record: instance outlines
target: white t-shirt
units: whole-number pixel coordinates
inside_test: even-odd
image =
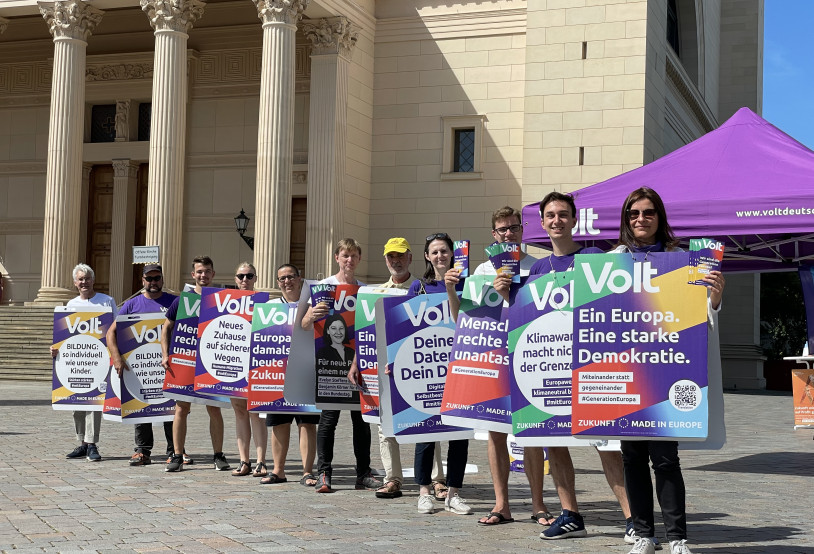
[[[68,301],[66,307],[72,308],[89,307],[102,306],[111,307],[114,319],[116,318],[118,311],[116,303],[112,297],[105,294],[96,292],[92,298],[86,300],[79,296]]]
[[[520,260],[520,276],[528,276],[531,268],[538,259],[530,255],[526,255],[523,259]],[[473,275],[496,275],[496,271],[491,262],[487,260],[487,261],[479,265],[474,271]]]

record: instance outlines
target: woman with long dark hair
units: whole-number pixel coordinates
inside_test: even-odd
[[[447,287],[444,281],[444,274],[451,268],[453,256],[453,240],[445,233],[435,233],[426,237],[424,252],[426,267],[424,275],[412,284],[409,290],[410,295],[438,293],[447,293]],[[446,485],[449,489],[445,502],[445,510],[461,515],[469,514],[473,511],[459,495],[458,491],[462,486],[468,454],[468,439],[449,441],[447,457],[447,472]],[[434,512],[434,494],[432,490],[432,468],[436,442],[416,443],[414,469],[416,482],[420,488],[420,495],[418,501],[418,512],[430,514]]]
[[[656,485],[656,493],[662,512],[671,554],[692,554],[686,544],[686,497],[685,486],[680,466],[677,441],[657,441],[649,440],[633,441],[621,440],[625,482],[635,533],[637,540],[629,554],[654,554],[656,548],[653,507],[653,489],[648,462],[652,462]],[[642,253],[680,251],[677,240],[668,222],[665,207],[658,193],[649,187],[642,187],[629,194],[622,208],[619,240],[614,252]],[[713,271],[704,277],[708,287],[709,342],[717,344],[717,313],[720,309],[725,281],[720,271]]]

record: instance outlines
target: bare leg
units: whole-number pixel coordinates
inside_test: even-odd
[[[299,425],[299,443],[303,466],[303,475],[305,475],[313,473],[313,466],[316,454],[316,425],[303,423]]]
[[[190,402],[176,401],[175,412],[173,422],[173,437],[174,453],[177,455],[182,455],[184,451],[186,434],[187,432],[187,418],[190,412],[191,406]]]
[[[625,518],[629,518],[631,514],[624,484],[624,477],[622,457],[620,452],[614,451],[605,451],[597,450],[601,460],[606,479],[618,501]]]
[[[489,431],[488,435],[487,446],[488,459],[495,493],[495,504],[491,512],[501,513],[507,519],[511,517],[511,509],[509,505],[508,491],[509,459],[507,441],[507,434],[493,431]],[[498,518],[494,516],[490,517],[485,516],[478,521],[482,523],[497,523]],[[454,494],[450,487],[450,495]]]
[[[271,441],[273,461],[273,468],[272,472],[281,479],[285,478],[285,464],[289,447],[291,424],[288,423],[284,424],[276,425],[271,428]]]
[[[533,510],[533,514],[537,514],[548,511],[543,498],[544,478],[544,456],[542,447],[525,447],[523,456],[525,472],[527,478],[530,486]],[[543,523],[548,524],[553,523],[554,517],[549,520],[545,520]]]
[[[549,447],[548,450],[551,472],[560,502],[562,508],[574,512],[578,512],[578,506],[575,491],[575,472],[571,456],[567,447]]]
[[[268,442],[268,429],[264,420],[258,415],[260,414],[249,412],[251,432],[256,445],[257,459],[257,463],[265,463],[266,454]]]
[[[246,399],[238,398],[232,398],[231,402],[235,415],[237,445],[241,462],[250,462],[249,450],[251,437],[251,428],[249,414],[247,410],[247,403]]]
[[[207,405],[206,407],[209,418],[209,430],[214,453],[221,453],[223,450],[224,424],[222,413],[220,407]]]

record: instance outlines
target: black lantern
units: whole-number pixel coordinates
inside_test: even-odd
[[[234,218],[236,227],[236,231],[240,234],[246,244],[253,250],[254,238],[245,235],[250,219],[245,213],[242,208],[240,214]]]

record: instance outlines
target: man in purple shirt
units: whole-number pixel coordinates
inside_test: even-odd
[[[126,301],[119,311],[119,315],[146,313],[166,313],[177,296],[162,291],[163,285],[163,277],[161,265],[155,264],[147,264],[143,269],[142,283],[144,288],[142,293]],[[135,424],[135,452],[130,460],[130,466],[138,466],[151,464],[150,456],[154,441],[152,423]],[[131,371],[118,350],[116,330],[117,326],[115,320],[107,333],[107,342],[113,365],[121,378],[123,371]],[[174,452],[172,433],[172,422],[164,422],[164,431],[167,442],[167,454],[171,456]]]

